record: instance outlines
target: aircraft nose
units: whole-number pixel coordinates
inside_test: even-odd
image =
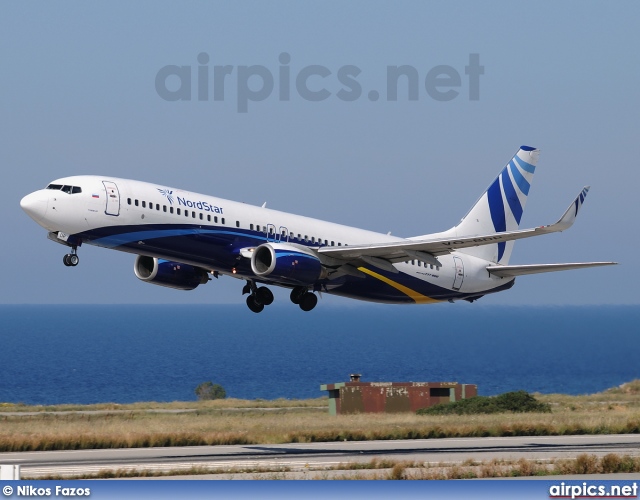
[[[42,191],[37,191],[27,195],[21,199],[20,204],[21,208],[33,219],[37,222],[41,222],[44,218],[47,210],[48,198]]]

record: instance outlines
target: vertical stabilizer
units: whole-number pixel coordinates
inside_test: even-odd
[[[511,231],[518,229],[526,203],[539,155],[539,149],[527,146],[522,146],[458,225],[451,230],[457,236],[471,236],[496,232]],[[461,250],[460,251],[487,260],[505,265],[509,262],[514,242],[510,241]]]

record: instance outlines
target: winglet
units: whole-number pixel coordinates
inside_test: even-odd
[[[583,204],[590,187],[591,186],[585,186],[560,219],[556,223],[549,226],[549,228],[553,227],[555,231],[563,231],[571,227],[575,221],[578,213]]]

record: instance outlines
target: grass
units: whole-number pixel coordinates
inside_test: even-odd
[[[326,410],[286,410],[226,412],[219,410],[200,411],[192,413],[166,414],[135,412],[104,415],[83,414],[79,413],[0,417],[0,451],[22,451],[138,447],[291,443],[393,439],[501,436],[640,433],[640,410],[628,408],[624,410],[588,411],[557,410],[552,413],[526,414],[423,416],[411,414],[370,414],[330,416]]]
[[[362,476],[361,479],[418,480],[462,479],[567,475],[598,474],[629,473],[640,472],[640,457],[626,455],[608,454],[601,457],[589,454],[582,454],[573,459],[561,459],[546,461],[535,461],[520,459],[516,461],[495,459],[490,461],[467,461],[460,464],[440,464],[434,465],[417,462],[403,461],[381,461],[373,460],[367,463],[362,463],[355,467],[349,467],[353,464],[340,464],[332,469],[341,471],[358,470],[384,470],[383,474]],[[334,479],[344,479],[348,478],[337,475]]]
[[[520,477],[566,475],[628,473],[640,472],[640,457],[625,455],[610,454],[600,457],[588,454],[582,454],[573,459],[561,459],[545,461],[516,460],[466,461],[460,464],[430,464],[422,462],[373,459],[368,462],[351,462],[341,464],[322,470],[321,474],[304,474],[307,479],[367,479],[412,480],[468,479],[481,478]],[[287,476],[288,472],[296,473],[288,467],[253,467],[226,469],[197,466],[163,471],[131,469],[103,470],[96,473],[69,476],[53,475],[25,479],[58,480],[63,479],[96,479],[203,475],[207,474],[242,475],[250,473],[261,475],[257,479],[277,479],[300,478],[299,474],[295,476]],[[308,468],[304,473],[317,472],[320,470]]]
[[[132,405],[103,405],[56,407],[20,407],[20,411],[38,411],[36,415],[2,415],[2,411],[16,411],[13,406],[0,408],[0,451],[72,450],[78,449],[213,445],[244,444],[265,444],[394,439],[462,437],[593,434],[640,433],[640,382],[634,381],[619,388],[590,396],[536,395],[537,400],[550,404],[552,413],[469,415],[364,414],[329,416],[326,407],[327,399],[259,401],[223,400],[183,403],[140,403]],[[146,410],[170,410],[184,408],[195,410],[187,413],[159,413]],[[107,414],[78,413],[79,410],[118,410]]]
[[[328,400],[325,396],[321,398],[300,400],[283,398],[271,400],[258,399],[254,400],[246,400],[230,398],[206,401],[189,401],[185,402],[177,401],[168,403],[148,402],[141,402],[128,404],[106,403],[87,405],[66,405],[32,406],[21,403],[0,403],[0,412],[49,412],[98,411],[118,411],[181,410],[235,409],[240,408],[271,408],[328,407]]]

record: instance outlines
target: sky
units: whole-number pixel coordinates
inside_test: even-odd
[[[68,269],[61,261],[66,249],[47,240],[45,231],[20,210],[19,199],[57,178],[70,175],[95,174],[137,179],[258,205],[266,201],[271,208],[400,236],[411,236],[444,230],[456,224],[522,144],[539,147],[541,154],[521,228],[554,223],[585,184],[592,187],[580,216],[571,231],[517,242],[510,264],[613,260],[619,266],[522,277],[510,291],[482,298],[482,304],[531,305],[556,304],[639,304],[639,272],[633,261],[639,241],[637,191],[640,177],[635,150],[640,133],[639,3],[633,2],[331,2],[12,2],[0,4],[0,161],[4,178],[0,209],[4,216],[3,277],[0,283],[0,303],[240,303],[242,282],[224,277],[188,293],[142,283],[133,274],[134,256],[85,245],[80,250],[81,265]],[[398,78],[397,98],[387,82],[389,72],[400,67],[411,76]],[[345,306],[349,299],[324,297],[322,301]],[[281,291],[275,300],[288,301],[286,291]]]

